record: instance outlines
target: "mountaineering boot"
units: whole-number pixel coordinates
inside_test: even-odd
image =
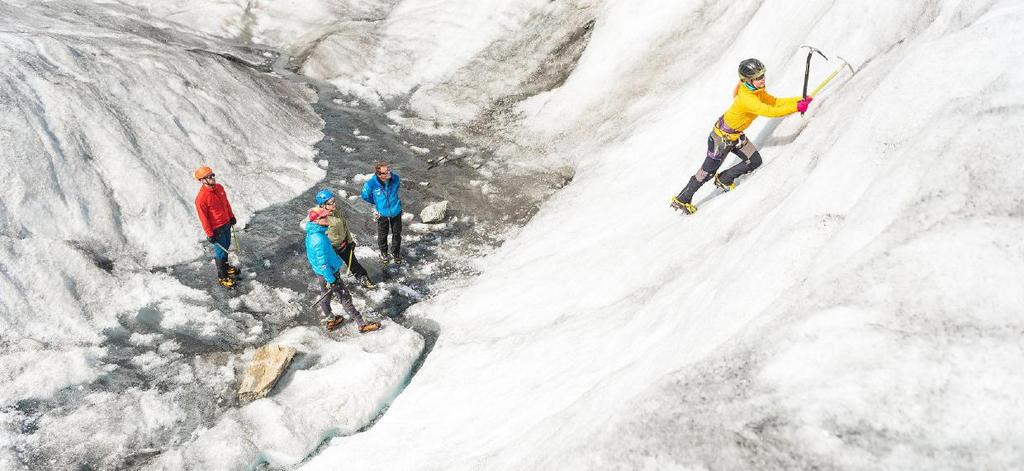
[[[361,325],[359,328],[360,333],[367,333],[375,331],[380,329],[381,325],[379,322],[368,322],[368,323]]]
[[[367,289],[375,289],[376,285],[371,281],[369,277],[364,277],[359,280],[362,286]]]
[[[230,289],[234,287],[236,283],[235,284],[235,280],[229,277],[224,277],[226,278],[220,278],[218,281],[219,284],[225,288]]]
[[[240,273],[239,269],[231,265],[227,265],[226,274],[227,272],[228,277],[235,277]]]
[[[381,255],[380,253],[380,259],[383,266],[387,266],[389,264],[391,260],[390,256],[386,253],[382,253]]]
[[[335,315],[334,317],[328,320],[325,324],[325,328],[329,331],[334,331],[343,324],[344,320],[342,316]]]
[[[671,202],[671,207],[676,210],[680,210],[684,211],[688,214],[694,214],[697,210],[696,206],[695,206],[690,203],[682,202],[677,197],[672,197]]]
[[[735,182],[731,182],[727,183],[722,182],[720,178],[721,173],[717,173],[714,178],[714,182],[715,186],[721,189],[725,192],[732,191],[736,186]]]
[[[215,259],[215,264],[217,268],[217,278],[222,279],[229,278],[229,266],[226,260],[219,259]]]
[[[393,254],[391,257],[391,263],[392,263],[397,266],[401,265],[402,263],[401,259],[398,254]]]

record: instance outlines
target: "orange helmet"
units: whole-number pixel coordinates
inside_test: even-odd
[[[204,165],[195,170],[194,176],[196,180],[200,180],[208,176],[214,172],[210,167]]]

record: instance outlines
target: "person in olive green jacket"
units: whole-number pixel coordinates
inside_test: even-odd
[[[365,288],[375,288],[374,284],[370,279],[367,271],[358,261],[354,252],[356,246],[346,222],[337,211],[334,193],[328,189],[322,189],[316,195],[316,201],[321,207],[331,210],[331,214],[327,216],[328,226],[326,233],[334,250],[348,267],[349,270]]]

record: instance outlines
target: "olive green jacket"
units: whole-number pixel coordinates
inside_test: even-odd
[[[333,247],[337,249],[353,241],[352,236],[344,219],[336,214],[327,217],[328,223],[328,228],[326,233]]]

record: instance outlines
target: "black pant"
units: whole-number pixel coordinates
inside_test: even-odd
[[[347,266],[350,272],[358,279],[368,279],[368,272],[359,262],[354,255],[355,243],[348,243],[341,247],[335,247],[336,252]]]
[[[391,255],[397,258],[400,252],[402,225],[401,212],[398,215],[391,217],[380,216],[377,221],[378,231],[378,236],[377,240],[381,254],[385,256],[389,253],[388,238],[389,230],[392,236],[392,240],[390,250]]]
[[[340,272],[335,274],[336,280],[333,285],[329,286],[323,276],[318,276],[321,288],[321,294],[326,293],[328,289],[332,292],[321,299],[319,306],[325,318],[330,319],[334,316],[330,303],[334,295],[338,295],[339,300],[346,312],[354,320],[361,326],[365,323],[361,314],[354,306],[351,295],[340,279]]]
[[[698,189],[707,181],[714,177],[726,157],[730,152],[738,156],[742,161],[718,175],[723,184],[728,184],[741,175],[751,172],[760,166],[762,162],[761,156],[754,145],[742,133],[736,141],[729,141],[722,138],[712,131],[708,138],[708,148],[705,161],[695,175],[691,177],[688,183],[676,198],[683,202],[689,203]]]

